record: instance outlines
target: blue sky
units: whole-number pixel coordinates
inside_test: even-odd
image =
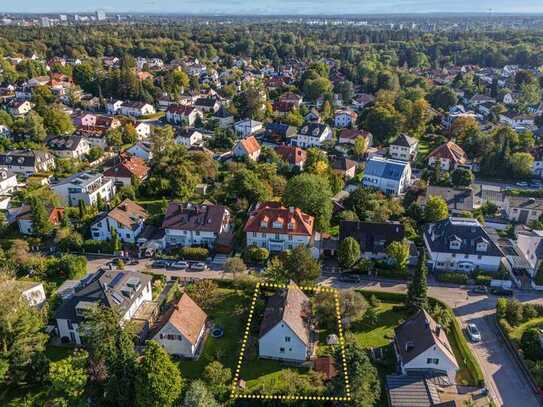
[[[435,0],[317,0],[95,0],[90,2],[86,0],[22,0],[16,1],[0,0],[3,4],[0,8],[0,12],[86,12],[101,9],[112,12],[138,12],[216,14],[338,14],[361,13],[420,13],[443,12],[488,12],[490,8],[495,13],[543,13],[543,0],[457,0],[453,1]]]

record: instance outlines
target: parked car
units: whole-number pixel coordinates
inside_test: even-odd
[[[491,293],[497,296],[506,296],[510,297],[514,295],[514,293],[512,289],[505,288],[501,287],[495,287],[491,289]]]
[[[189,268],[189,264],[185,261],[177,261],[170,264],[170,267],[176,269],[185,270]]]
[[[481,336],[480,332],[475,324],[471,323],[469,323],[466,330],[469,337],[472,342],[480,342],[481,340]]]
[[[346,282],[350,282],[357,283],[361,281],[360,277],[357,275],[346,273],[341,273],[339,276],[339,281]]]
[[[195,271],[204,271],[207,269],[207,265],[205,263],[201,262],[197,262],[190,265],[190,268]]]
[[[484,286],[475,286],[471,291],[472,294],[476,294],[487,295],[489,292],[488,287]]]
[[[518,182],[515,184],[520,187],[527,187],[530,185],[526,182],[522,181]]]
[[[169,266],[170,265],[170,261],[164,260],[156,260],[150,265],[154,268],[165,268]]]

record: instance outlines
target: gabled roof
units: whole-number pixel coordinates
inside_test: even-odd
[[[314,217],[303,212],[298,208],[286,208],[278,202],[265,202],[257,205],[254,211],[252,211],[244,229],[248,233],[256,232],[261,233],[278,233],[292,235],[297,235],[312,236],[314,229]]]
[[[312,137],[320,138],[321,135],[329,128],[328,125],[321,123],[307,123],[300,129],[299,134]]]
[[[249,155],[254,153],[260,151],[261,148],[260,145],[254,136],[250,136],[240,141],[241,146],[245,151]]]
[[[304,344],[308,345],[310,342],[310,334],[308,325],[306,320],[309,313],[309,299],[295,283],[291,282],[288,288],[279,290],[272,296],[268,300],[261,325],[259,338],[263,337],[279,323],[282,322],[288,326]]]
[[[292,165],[298,165],[302,164],[306,161],[307,157],[307,152],[299,147],[284,145],[280,145],[275,148],[276,153],[285,161]]]
[[[425,310],[419,310],[416,314],[397,327],[395,329],[395,341],[398,353],[403,364],[406,364],[430,348],[435,347],[439,348],[446,357],[458,368],[459,366],[456,360],[451,346],[445,332]]]
[[[402,133],[392,142],[389,144],[393,145],[397,145],[403,147],[410,147],[417,144],[418,142],[417,138],[410,137],[403,133]]]
[[[371,133],[367,131],[364,130],[354,129],[345,128],[341,130],[339,137],[341,139],[346,139],[353,140],[357,138],[358,137],[362,137],[366,138],[371,137]]]
[[[468,160],[467,156],[462,148],[455,143],[450,141],[441,145],[435,149],[428,155],[428,159],[432,157],[436,159],[447,159],[457,164],[465,164]]]
[[[162,225],[163,229],[191,230],[196,231],[210,231],[218,233],[223,223],[228,221],[229,215],[228,210],[225,206],[217,205],[198,205],[190,203],[170,202],[167,209]]]
[[[471,254],[476,255],[483,254],[486,256],[496,256],[503,257],[503,253],[495,243],[480,223],[476,219],[460,218],[451,217],[451,218],[427,225],[425,231],[425,239],[429,247],[432,252],[437,252]],[[450,249],[450,242],[452,236],[457,236],[461,243],[458,249]],[[486,251],[477,251],[477,242],[485,241],[488,245]]]
[[[391,243],[395,241],[402,241],[405,236],[405,230],[403,225],[397,222],[383,223],[378,223],[341,220],[340,225],[339,241],[343,241],[346,237],[351,237],[359,243],[363,252],[373,252],[371,253],[385,252],[386,247]]]
[[[201,331],[204,327],[207,320],[207,314],[192,300],[188,294],[184,293],[176,305],[170,308],[160,321],[157,328],[157,332],[167,323],[169,323],[175,327],[192,345],[196,345]]]
[[[149,166],[146,163],[141,157],[135,156],[124,155],[121,159],[121,163],[117,164],[116,166],[112,167],[105,171],[103,175],[107,177],[121,177],[128,178],[134,176],[141,180],[145,178],[150,170]]]
[[[132,229],[138,226],[142,221],[146,220],[149,216],[146,210],[134,202],[129,199],[125,199],[116,207],[109,212],[108,216],[127,228]]]

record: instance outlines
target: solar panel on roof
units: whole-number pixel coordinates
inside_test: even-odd
[[[112,279],[111,283],[111,287],[115,287],[120,281],[124,276],[124,273],[122,272],[120,272]]]

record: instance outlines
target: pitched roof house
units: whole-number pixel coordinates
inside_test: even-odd
[[[166,350],[167,354],[193,358],[196,356],[200,346],[203,346],[203,341],[205,334],[207,318],[207,314],[193,301],[187,293],[184,293],[177,303],[166,312],[154,329],[155,333],[152,337]]]
[[[432,167],[439,161],[441,166],[441,169],[446,171],[453,170],[459,167],[464,167],[469,164],[467,155],[462,148],[452,141],[449,141],[441,145],[432,151],[427,158],[429,166]]]
[[[449,209],[449,213],[456,214],[474,210],[476,200],[474,196],[474,191],[470,188],[461,188],[445,187],[429,185],[426,190],[426,195],[418,198],[418,203],[424,207],[428,199],[432,196],[439,196],[443,198],[447,204]]]
[[[102,215],[91,225],[91,235],[94,240],[108,240],[112,238],[112,230],[115,229],[121,241],[128,243],[135,243],[139,234],[143,231],[144,222],[148,219],[149,215],[145,209],[129,199],[125,199],[116,207],[109,212]]]
[[[373,135],[369,132],[364,130],[354,129],[350,129],[346,128],[341,130],[338,141],[341,144],[355,144],[355,140],[359,137],[363,137],[366,141],[367,147],[371,147],[373,139]]]
[[[260,155],[261,151],[260,145],[254,136],[250,136],[241,140],[234,146],[233,151],[233,155],[236,157],[247,157],[252,160],[256,161]]]
[[[145,160],[137,156],[124,154],[120,156],[121,162],[118,164],[106,170],[103,175],[106,179],[110,179],[117,185],[127,186],[132,184],[132,177],[134,177],[140,181],[142,181],[146,179],[151,168],[146,164]]]
[[[392,158],[407,161],[414,160],[416,157],[418,145],[418,141],[416,138],[410,137],[402,133],[392,142],[390,143],[389,150],[389,154]]]
[[[297,167],[300,171],[303,170],[307,156],[307,152],[301,148],[293,146],[284,145],[280,145],[275,148],[275,152],[285,161],[289,164],[289,167]]]
[[[443,373],[447,375],[451,383],[455,383],[455,377],[459,366],[447,337],[445,330],[437,324],[433,318],[424,310],[420,310],[414,316],[395,328],[395,334],[394,345],[396,354],[402,373],[406,374],[410,371],[420,371]]]
[[[399,195],[405,192],[411,181],[411,167],[409,162],[384,158],[379,156],[373,156],[367,162],[362,182],[364,186],[378,189],[388,194],[395,195]]]
[[[287,208],[283,206],[278,202],[264,202],[257,205],[251,213],[244,229],[248,246],[255,245],[259,247],[264,247],[273,252],[281,252],[285,250],[294,248],[300,245],[307,246],[311,244],[314,234],[314,217],[303,212],[300,209],[291,207]]]
[[[297,285],[291,282],[288,288],[279,290],[268,299],[260,327],[259,344],[259,357],[296,362],[304,362],[310,357],[313,351],[311,326],[309,326],[310,306],[308,298]]]

